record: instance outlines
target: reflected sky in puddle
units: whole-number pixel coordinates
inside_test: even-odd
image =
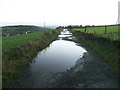
[[[70,32],[66,30],[66,31],[61,32],[61,35],[58,35],[58,39],[52,42],[49,47],[48,47],[42,51],[38,53],[38,54],[33,61],[30,66],[31,66],[31,70],[34,71],[39,71],[44,73],[53,72],[60,72],[64,71],[69,68],[73,67],[78,59],[82,57],[85,52],[87,52],[83,47],[76,45],[78,44],[74,42],[75,40],[75,36],[74,38]]]

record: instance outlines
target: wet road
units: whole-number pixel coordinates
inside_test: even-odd
[[[32,63],[31,64],[26,66],[22,71],[22,73],[13,80],[10,85],[9,85],[6,87],[13,88],[117,88],[118,86],[118,79],[116,75],[110,70],[109,66],[108,66],[93,52],[88,47],[84,48],[82,44],[69,32],[64,30],[58,37],[56,40],[51,43],[49,47],[38,53],[38,55],[34,58]]]

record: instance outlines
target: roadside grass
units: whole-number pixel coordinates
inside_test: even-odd
[[[85,32],[85,27],[83,28],[73,28],[73,30],[80,31],[82,32],[95,34],[109,39],[114,40],[118,40],[119,38],[118,39],[118,34],[120,34],[118,27],[119,29],[120,27],[120,25],[108,25],[107,27],[106,25],[106,30],[105,30],[105,26],[96,26],[90,27],[86,27],[86,31]],[[105,34],[105,32],[106,32],[106,33]]]
[[[4,37],[3,40],[4,40],[3,42],[4,48],[2,54],[2,77],[3,85],[5,88],[5,85],[9,84],[12,79],[21,72],[21,68],[25,66],[26,65],[27,65],[32,62],[33,58],[37,55],[37,53],[48,46],[58,35],[60,31],[51,30],[49,31],[43,31],[37,32],[26,34],[21,35],[17,36]],[[6,45],[9,44],[11,45]]]
[[[102,58],[104,62],[110,66],[112,70],[118,74],[119,73],[120,75],[120,71],[117,70],[119,70],[118,67],[120,64],[118,61],[118,60],[120,57],[118,54],[118,47],[114,46],[114,44],[108,39],[101,37],[99,37],[94,34],[90,34],[78,31],[73,31],[73,34],[82,42],[86,45],[92,48],[94,52],[95,52]]]

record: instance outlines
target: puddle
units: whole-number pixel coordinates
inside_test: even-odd
[[[49,46],[50,47],[48,47],[42,51],[40,51],[33,61],[30,66],[31,67],[31,71],[39,71],[43,73],[56,72],[62,72],[74,66],[77,60],[83,56],[85,52],[87,52],[86,50],[77,43],[76,42],[76,38],[66,29],[65,29],[60,33],[62,34],[58,35],[58,39],[52,42]]]

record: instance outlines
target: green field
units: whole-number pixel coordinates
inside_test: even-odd
[[[108,38],[112,40],[119,40],[118,36],[119,32],[118,33],[119,29],[117,28],[120,28],[120,26],[118,25],[109,25],[111,26],[106,26],[106,30],[105,31],[105,26],[101,26],[87,27],[86,29],[86,33],[90,33],[98,35],[103,37]],[[85,28],[74,28],[73,30],[82,31],[80,32],[85,32]]]
[[[2,45],[3,47],[2,48],[3,50],[8,50],[12,48],[16,48],[17,46],[23,45],[29,42],[30,40],[34,40],[41,37],[40,36],[42,36],[45,32],[48,32],[48,31],[38,31],[38,32],[28,33],[28,34],[15,35],[16,36],[4,37],[2,38]],[[49,31],[49,32],[51,32]]]

